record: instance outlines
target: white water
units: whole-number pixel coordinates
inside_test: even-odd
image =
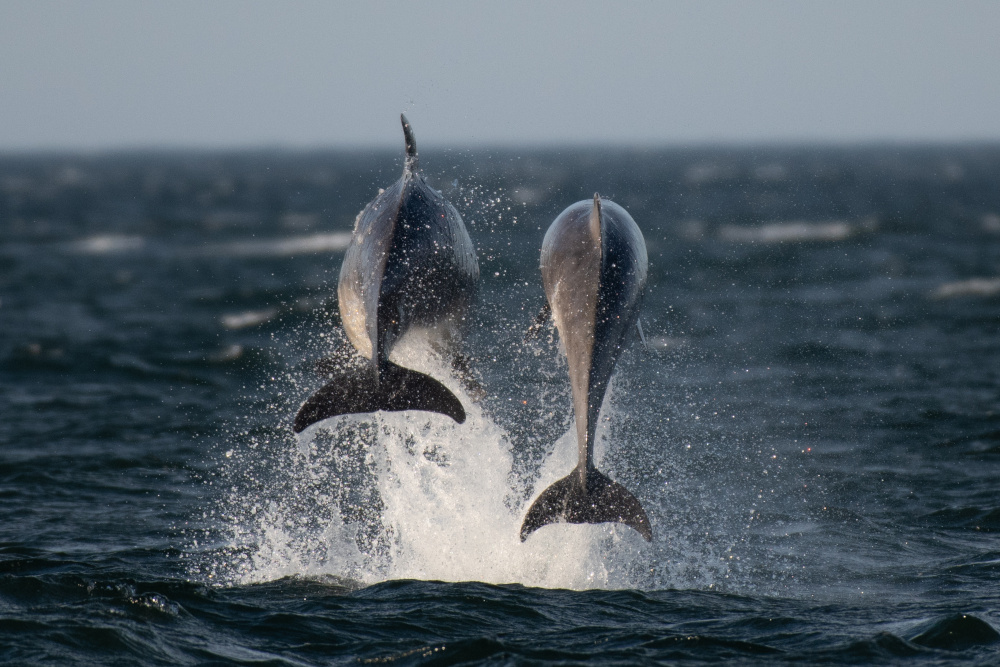
[[[475,581],[573,589],[636,587],[633,572],[650,559],[650,548],[637,533],[622,525],[545,525],[522,543],[518,534],[528,503],[522,501],[528,484],[535,482],[529,501],[575,466],[577,451],[573,426],[554,445],[535,480],[520,479],[512,473],[513,461],[507,437],[432,354],[397,349],[396,362],[439,378],[461,399],[467,410],[467,421],[460,425],[443,416],[424,412],[380,413],[332,419],[286,440],[287,461],[274,463],[270,485],[281,490],[267,500],[231,493],[226,531],[238,558],[223,550],[209,577],[231,584],[259,583],[288,576],[333,577],[369,584],[392,579]],[[362,550],[357,536],[365,531],[364,520],[343,522],[341,516],[360,509],[339,506],[333,488],[340,484],[335,469],[365,467],[381,501],[377,538]],[[259,452],[229,450],[227,456],[258,456]],[[606,447],[600,429],[597,460]],[[377,509],[377,497],[369,498],[371,509]]]

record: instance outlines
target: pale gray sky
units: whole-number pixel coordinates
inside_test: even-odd
[[[407,111],[421,146],[528,145],[558,143],[690,144],[707,142],[1000,140],[1000,1],[789,2],[594,2],[585,0],[464,2],[141,1],[137,0],[43,1],[0,0],[0,151],[46,148],[313,146],[399,146],[398,112]]]

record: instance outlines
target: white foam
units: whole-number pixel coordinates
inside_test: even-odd
[[[407,432],[393,428],[383,443],[386,456],[380,463],[380,491],[385,507],[383,519],[396,535],[392,559],[385,573],[391,579],[410,578],[455,581],[469,580],[578,588],[587,585],[588,574],[581,566],[592,545],[587,531],[566,531],[564,527],[539,532],[523,544],[518,538],[524,507],[507,505],[512,493],[510,452],[502,433],[473,407],[463,428],[448,424],[425,431],[415,439],[416,451],[433,451],[448,458],[445,466],[421,456],[406,455]],[[567,466],[552,465],[539,481],[539,489],[572,469],[572,461]],[[392,415],[394,421],[404,422],[422,419],[414,414]],[[557,446],[556,452],[576,449]]]

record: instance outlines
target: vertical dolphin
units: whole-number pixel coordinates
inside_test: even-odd
[[[572,472],[543,491],[527,512],[520,533],[521,540],[542,526],[553,522],[586,523],[619,522],[635,528],[648,542],[652,539],[651,524],[639,501],[627,490],[598,471],[593,464],[593,443],[599,412],[615,363],[633,328],[637,326],[640,302],[647,275],[647,254],[642,233],[630,215],[621,207],[609,201],[602,202],[596,192],[592,201],[581,201],[567,208],[554,221],[544,237],[540,263],[546,297],[566,352],[572,390],[579,455],[578,465]]]
[[[480,269],[475,251],[458,211],[426,183],[419,170],[416,146],[409,121],[401,114],[406,155],[402,177],[381,193],[359,214],[342,266],[338,286],[339,311],[349,341],[370,363],[361,370],[341,372],[303,403],[294,419],[293,429],[297,434],[313,423],[336,415],[377,411],[424,410],[442,413],[462,424],[466,415],[460,401],[438,381],[426,375],[391,363],[389,358],[395,344],[413,328],[435,329],[447,344],[455,344],[454,337],[476,296]]]

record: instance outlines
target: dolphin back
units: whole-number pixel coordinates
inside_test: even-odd
[[[648,273],[647,252],[643,236],[636,223],[624,208],[605,199],[601,202],[602,216],[602,258],[589,375],[588,427],[596,426],[598,414],[609,382],[618,358],[637,328],[642,296]],[[588,437],[593,438],[592,429]]]
[[[402,176],[373,200],[357,218],[354,231],[341,268],[338,290],[341,317],[349,339],[356,349],[371,360],[376,372],[381,376],[381,365],[388,359],[395,344],[412,327],[435,327],[445,322],[453,324],[462,320],[477,296],[479,268],[475,249],[459,213],[441,194],[428,185],[418,170],[417,154],[411,127],[402,117],[406,146],[406,160]]]
[[[427,375],[398,366],[389,360],[396,343],[414,326],[441,331],[445,343],[453,343],[454,330],[459,328],[476,296],[480,269],[475,250],[458,210],[425,182],[420,172],[413,130],[405,116],[401,116],[405,143],[405,162],[402,176],[379,194],[356,218],[351,242],[345,254],[338,281],[338,299],[341,319],[349,341],[369,362],[365,368],[344,370],[303,403],[292,423],[296,434],[316,422],[338,415],[382,411],[424,410],[447,415],[462,424],[466,416],[460,401],[441,383]]]
[[[579,468],[546,489],[534,502],[526,515],[519,535],[522,542],[534,531],[547,524],[564,522],[577,524],[614,522],[628,525],[638,532],[649,542],[652,538],[651,524],[639,501],[623,486],[615,482],[593,468],[582,474]]]
[[[366,366],[341,372],[305,401],[294,418],[293,431],[298,433],[315,423],[331,417],[348,414],[374,412],[379,410],[390,411],[421,410],[447,415],[459,423],[465,422],[466,415],[461,402],[442,383],[427,375],[386,361],[381,370],[381,382],[376,382],[370,367]]]
[[[385,338],[387,328],[397,329],[389,337],[400,336],[411,326],[431,326],[451,316],[465,314],[477,296],[479,269],[474,247],[458,211],[445,199],[425,182],[419,173],[404,179],[395,214],[394,227],[380,281],[377,332]]]

